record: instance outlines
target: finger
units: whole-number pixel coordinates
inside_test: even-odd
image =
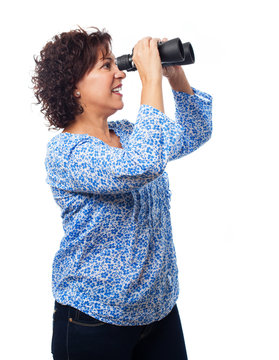
[[[143,38],[142,37],[141,42],[145,44],[148,43],[149,43],[149,41],[153,38],[149,36],[148,36]]]
[[[153,37],[148,36],[146,37],[145,37],[139,40],[136,44],[137,45],[144,43],[145,44],[149,42],[152,38]]]
[[[158,46],[158,42],[161,40],[158,38],[152,38],[150,41],[150,46],[155,47],[156,46],[157,47]]]

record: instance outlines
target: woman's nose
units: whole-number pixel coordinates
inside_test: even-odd
[[[115,74],[114,73],[115,78],[123,78],[123,80],[126,76],[126,75],[123,71],[119,70],[119,67],[118,69],[117,65],[115,65],[116,67]]]

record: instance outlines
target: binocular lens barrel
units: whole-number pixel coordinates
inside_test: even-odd
[[[177,38],[164,42],[158,42],[158,48],[162,64],[163,63],[175,62],[179,62],[183,61],[185,56],[183,46],[181,41],[179,38]]]
[[[183,44],[184,53],[185,55],[184,59],[180,65],[184,65],[193,64],[195,61],[195,57],[194,53],[193,48],[190,42],[187,42]]]
[[[195,61],[194,51],[190,42],[187,42],[183,44],[179,38],[174,38],[176,39],[169,40],[165,42],[158,42],[158,49],[161,60],[162,66],[179,65],[184,65],[193,64]],[[123,55],[116,58],[115,62],[119,69],[120,70],[134,71],[137,70],[135,65],[132,59],[133,49],[131,54]]]

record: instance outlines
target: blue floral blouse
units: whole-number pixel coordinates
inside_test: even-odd
[[[182,157],[196,150],[212,136],[212,96],[193,88],[194,95],[172,90],[175,103],[175,121],[150,105],[140,105],[135,124],[126,120],[108,121],[108,125],[120,138],[122,148],[112,147],[96,137],[84,134],[59,133],[48,142],[45,163],[47,174],[46,182],[50,185],[55,200],[61,209],[64,234],[53,262],[52,289],[55,300],[62,304],[72,306],[93,317],[107,323],[127,326],[148,324],[163,318],[169,313],[177,301],[179,292],[178,273],[175,249],[173,241],[170,212],[170,199],[171,195],[166,167],[168,162]]]

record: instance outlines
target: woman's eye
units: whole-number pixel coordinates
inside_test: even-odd
[[[109,67],[111,66],[110,62],[108,62],[104,64],[103,67],[111,68]]]

